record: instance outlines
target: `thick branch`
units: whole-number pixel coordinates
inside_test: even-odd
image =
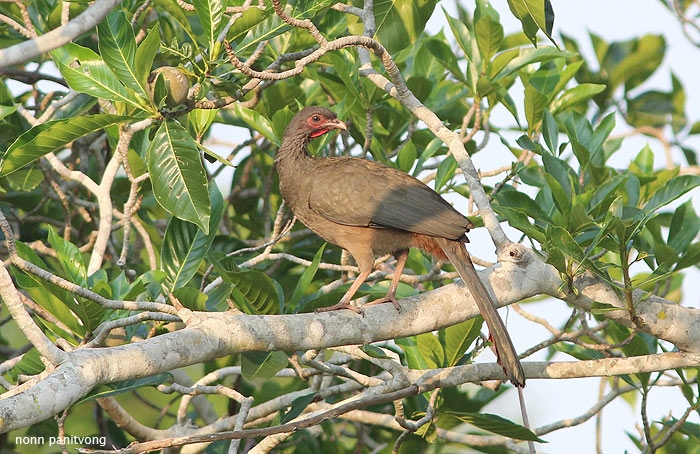
[[[369,306],[362,317],[348,311],[327,313],[268,316],[254,316],[226,313],[193,313],[186,329],[125,346],[99,349],[84,348],[67,353],[68,360],[33,386],[31,390],[0,400],[0,431],[9,431],[40,421],[56,414],[78,400],[97,384],[126,380],[155,374],[239,352],[252,351],[296,351],[346,345],[357,345],[433,331],[477,316],[479,312],[470,295],[459,285],[450,285],[400,301],[403,310],[398,314],[390,305]],[[556,294],[561,281],[556,271],[523,246],[513,244],[505,249],[499,265],[482,272],[482,279],[490,285],[501,306],[543,293]],[[601,376],[696,366],[700,363],[698,355],[674,353],[631,358],[616,358],[584,362],[544,363],[524,363],[527,378],[568,378],[586,376]],[[488,363],[427,372],[415,371],[422,375],[410,377],[424,390],[465,382],[504,378],[500,365]],[[667,311],[667,325],[684,322],[694,326],[700,324],[700,312],[656,300],[655,305],[663,304]],[[601,293],[595,293],[595,301],[619,305],[616,295],[608,293],[608,299]],[[638,315],[651,323],[655,322],[643,311],[648,307],[645,302],[638,304]],[[658,329],[656,325],[649,325],[649,332],[662,334],[672,332]],[[700,337],[687,336],[686,343],[700,345]],[[664,339],[673,342],[679,340],[674,336]],[[595,281],[588,286],[597,290]]]
[[[648,294],[640,290],[634,290],[633,297],[637,319],[642,330],[654,336],[672,343],[681,350],[692,352],[700,352],[700,310],[686,307],[667,301],[660,297]],[[587,274],[574,281],[576,286],[580,291],[574,294],[570,294],[565,297],[568,302],[590,312],[595,302],[603,302],[620,308],[620,311],[609,311],[604,313],[605,317],[627,326],[633,327],[630,316],[624,303],[610,286],[594,277]]]
[[[347,312],[269,316],[253,316],[222,313],[194,313],[186,329],[125,346],[100,349],[83,348],[69,353],[56,370],[47,374],[27,391],[8,396],[0,402],[1,431],[7,431],[26,426],[55,415],[82,397],[98,384],[131,379],[155,374],[237,352],[278,350],[293,351],[361,344],[430,332],[477,316],[478,311],[470,294],[451,285],[401,301],[402,313],[396,313],[391,306],[368,307],[363,318]],[[510,244],[499,254],[499,265],[482,272],[483,280],[490,284],[499,302],[503,305],[543,293],[568,298],[573,303],[584,307],[594,301],[623,306],[616,293],[606,286],[594,280],[579,280],[580,290],[574,296],[559,294],[560,278],[554,268],[546,264],[532,251],[520,245]],[[673,356],[671,361],[658,362],[659,355],[629,359],[619,358],[589,362],[525,364],[527,378],[561,378],[608,375],[697,365],[697,357],[690,355]],[[657,299],[646,299],[637,304],[638,314],[645,322],[649,332],[689,350],[697,351],[700,334],[694,327],[700,326],[700,313]],[[494,364],[440,370],[413,377],[421,388],[431,389],[471,381],[503,378],[501,368]],[[629,321],[628,313],[622,311],[605,313],[614,319]]]
[[[34,39],[26,41],[4,49],[0,49],[0,69],[25,62],[75,40],[79,36],[95,26],[115,7],[120,4],[122,0],[101,0],[96,2],[75,18],[66,24]]]
[[[134,454],[169,447],[195,443],[208,443],[219,440],[248,438],[252,437],[294,432],[302,428],[310,427],[330,418],[337,417],[355,410],[385,402],[389,402],[442,387],[464,383],[460,375],[477,368],[473,365],[442,369],[435,371],[425,371],[415,370],[416,382],[402,387],[382,386],[365,391],[356,398],[348,398],[341,404],[300,417],[296,421],[268,428],[251,429],[181,437],[165,440],[150,441],[132,444],[128,447],[117,451],[121,454]],[[683,353],[667,353],[659,355],[651,355],[621,359],[606,359],[574,362],[550,363],[530,363],[522,365],[528,370],[534,369],[538,378],[566,378],[592,376],[606,376],[644,372],[653,372],[671,368],[696,366],[700,360],[698,355]],[[485,368],[494,373],[502,372],[497,364],[489,364]],[[472,375],[483,375],[478,373]]]

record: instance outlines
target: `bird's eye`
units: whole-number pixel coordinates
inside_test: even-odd
[[[321,119],[319,115],[313,115],[311,118],[313,122],[317,123],[321,121]]]

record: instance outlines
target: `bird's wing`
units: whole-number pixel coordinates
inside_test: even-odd
[[[417,233],[454,239],[461,237],[470,226],[470,222],[439,195],[423,183],[400,170],[375,162],[357,158],[323,158],[315,160],[314,177],[315,190],[310,192],[309,207],[327,219],[343,225],[368,226],[379,228],[395,228]]]

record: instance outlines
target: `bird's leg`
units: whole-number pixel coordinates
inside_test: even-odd
[[[406,263],[408,256],[409,249],[404,249],[394,253],[396,260],[395,270],[389,289],[384,297],[375,300],[364,305],[365,306],[380,304],[388,302],[392,303],[396,310],[400,312],[401,308],[395,296],[400,280],[401,275]]]
[[[354,295],[370,274],[372,270],[370,266],[370,269],[362,270],[356,279],[338,303],[332,306],[316,309],[316,312],[325,312],[343,309],[348,309],[362,315],[362,309],[359,308],[350,304]]]

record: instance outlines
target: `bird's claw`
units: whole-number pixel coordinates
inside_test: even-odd
[[[401,307],[398,302],[394,295],[387,294],[386,296],[380,298],[362,305],[364,306],[368,306],[381,304],[389,302],[391,302],[394,307],[397,311],[397,312],[401,312]]]
[[[338,310],[347,309],[352,311],[360,315],[364,316],[364,310],[361,308],[350,304],[350,302],[341,300],[340,302],[334,305],[326,307],[314,309],[316,313],[329,312]]]
[[[367,303],[359,307],[353,305],[348,301],[344,301],[342,300],[336,304],[328,307],[318,308],[314,311],[317,313],[327,312],[345,309],[351,310],[364,317],[364,307],[376,305],[391,302],[397,312],[401,312],[401,308],[394,294],[387,294],[387,295]]]

